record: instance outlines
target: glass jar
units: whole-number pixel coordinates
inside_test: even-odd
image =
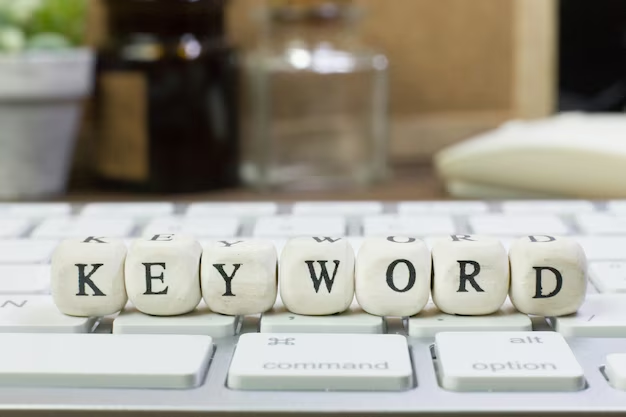
[[[96,152],[96,170],[103,183],[119,189],[154,192],[196,192],[235,186],[239,181],[238,82],[238,65],[236,51],[227,41],[225,27],[225,8],[228,0],[107,0],[109,40],[99,53],[97,99],[99,137]]]
[[[263,190],[310,190],[365,187],[386,177],[387,168],[388,122],[388,61],[384,55],[362,42],[358,28],[360,13],[348,0],[280,0],[272,3],[263,15],[263,34],[261,42],[246,58],[246,70],[250,93],[248,114],[249,118],[243,177],[247,182]]]

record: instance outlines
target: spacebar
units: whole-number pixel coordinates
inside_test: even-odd
[[[153,335],[68,334],[67,334],[0,334],[0,344],[2,351],[0,358],[0,387],[46,387],[188,389],[196,387],[202,383],[211,357],[213,346],[211,338],[207,336]]]

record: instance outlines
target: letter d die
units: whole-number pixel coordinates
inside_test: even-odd
[[[354,250],[348,241],[342,238],[316,237],[304,237],[290,240],[283,249],[281,256],[279,272],[279,284],[281,299],[287,309],[296,314],[317,316],[318,315],[330,315],[347,311],[354,298],[354,279],[355,257]]]
[[[124,266],[127,254],[127,250],[123,241],[101,237],[86,237],[82,239],[70,239],[62,241],[57,247],[52,255],[51,276],[51,291],[53,299],[59,311],[67,315],[82,317],[93,317],[109,315],[121,311],[127,302],[124,274]]]
[[[573,314],[578,310],[584,301],[587,287],[587,260],[583,248],[573,239],[561,237],[547,237],[540,239],[526,237],[517,240],[512,244],[509,253],[511,269],[511,281],[510,298],[515,307],[524,314],[552,317]]]

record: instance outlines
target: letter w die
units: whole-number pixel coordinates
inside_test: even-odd
[[[285,246],[282,252],[279,272],[280,292],[282,300],[288,310],[296,314],[309,315],[329,315],[346,311],[353,301],[355,284],[354,280],[355,258],[354,250],[347,240],[339,238],[315,237],[305,237],[290,240]]]
[[[277,295],[277,251],[273,243],[268,241],[246,240],[233,240],[212,242],[204,246],[201,269],[201,284],[204,301],[211,310],[218,313],[228,315],[248,315],[264,313],[272,308],[276,301]]]
[[[127,254],[127,250],[123,241],[101,237],[86,237],[81,239],[70,239],[62,241],[55,250],[52,257],[51,274],[51,291],[53,299],[60,312],[71,316],[88,317],[103,316],[117,313],[123,309],[128,300],[125,286],[124,267]]]

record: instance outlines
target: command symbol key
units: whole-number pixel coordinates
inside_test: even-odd
[[[327,334],[273,334],[251,333],[240,337],[228,374],[228,386],[235,390],[314,391],[328,390],[337,391],[399,391],[409,389],[413,386],[413,372],[406,337],[398,335]]]

